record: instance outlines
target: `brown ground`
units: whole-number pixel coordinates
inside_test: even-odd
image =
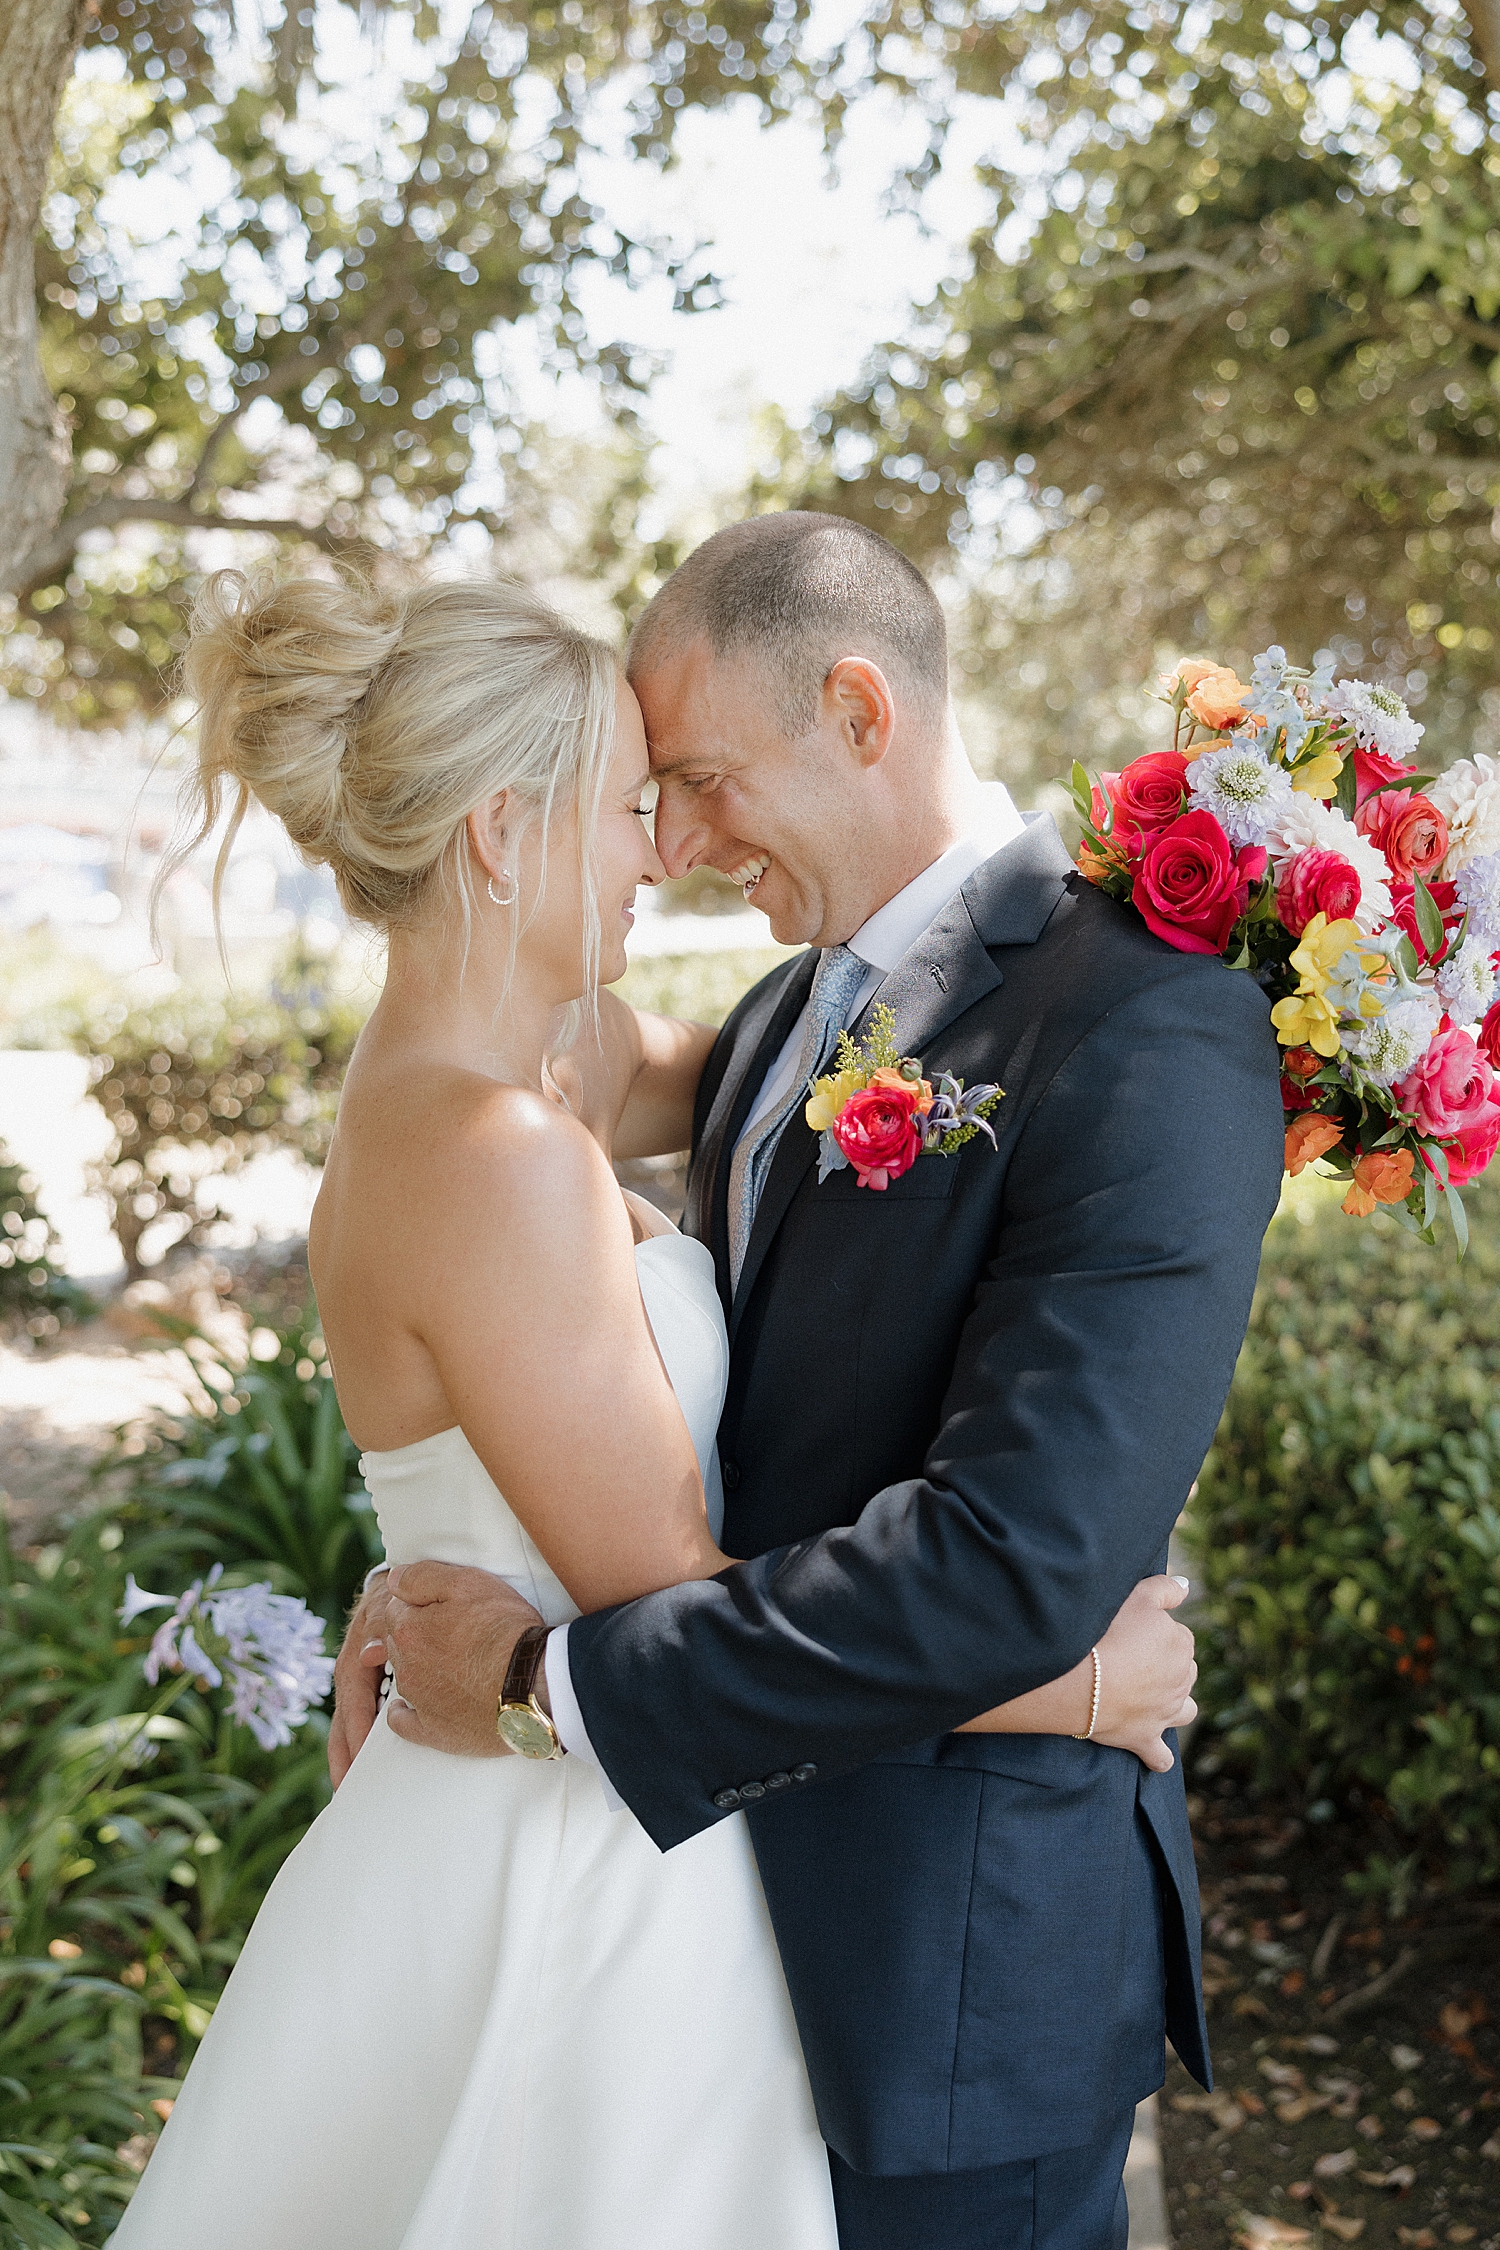
[[[1365,2250],[1500,2250],[1500,1900],[1418,1895],[1396,1921],[1348,1892],[1342,1877],[1374,1847],[1397,1855],[1400,1842],[1340,1823],[1312,1829],[1218,1779],[1192,1800],[1204,1898],[1205,1970],[1218,2090],[1205,2097],[1174,2058],[1161,2104],[1168,2209],[1175,2250],[1265,2250],[1359,2242]]]

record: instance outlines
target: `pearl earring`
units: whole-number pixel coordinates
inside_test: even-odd
[[[507,870],[501,870],[501,877],[507,887],[503,896],[497,891],[495,879],[492,875],[487,882],[487,890],[490,900],[498,907],[508,907],[514,905],[517,895],[515,877]]]

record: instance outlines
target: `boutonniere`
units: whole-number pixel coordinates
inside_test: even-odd
[[[924,1155],[950,1155],[980,1132],[997,1145],[988,1117],[1004,1096],[999,1086],[987,1083],[966,1090],[962,1080],[944,1072],[930,1082],[918,1059],[901,1055],[895,1045],[893,1012],[883,1003],[872,1011],[870,1030],[858,1046],[846,1031],[840,1033],[834,1072],[810,1082],[805,1121],[819,1137],[819,1185],[833,1172],[854,1165],[858,1186],[882,1191]]]

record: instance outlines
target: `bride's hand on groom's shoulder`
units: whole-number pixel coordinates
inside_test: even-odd
[[[490,1757],[510,1754],[495,1730],[499,1697],[514,1644],[525,1627],[541,1622],[538,1612],[503,1579],[485,1571],[428,1560],[394,1567],[374,1582],[351,1620],[335,1671],[336,1713],[330,1736],[330,1768],[337,1788],[374,1723],[385,1663],[392,1664],[394,1677],[385,1722],[400,1738],[453,1754]]]

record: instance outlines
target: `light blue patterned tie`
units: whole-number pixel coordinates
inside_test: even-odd
[[[788,1092],[740,1140],[732,1157],[728,1193],[732,1288],[738,1285],[758,1204],[784,1128],[807,1097],[807,1081],[821,1074],[835,1047],[838,1031],[847,1024],[848,1012],[870,965],[844,945],[824,950],[811,989],[796,1072]]]

